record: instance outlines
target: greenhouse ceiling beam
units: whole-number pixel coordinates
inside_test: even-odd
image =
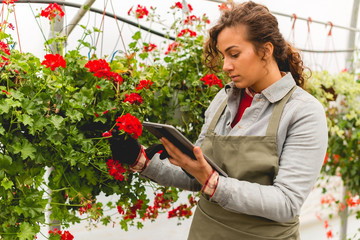
[[[129,20],[117,15],[113,14],[114,13],[104,12],[103,10],[90,7],[89,11],[101,14],[103,14],[106,16],[111,17],[135,27],[138,27],[143,30],[149,32],[158,36],[172,40],[175,40],[175,37],[170,36],[162,33],[158,31],[153,30],[147,27]],[[19,0],[15,3],[39,3],[43,4],[56,3],[60,5],[77,8],[81,8],[82,5],[80,4],[70,2],[66,2],[53,0]]]
[[[348,27],[332,24],[330,21],[326,22],[315,20],[312,19],[311,22],[321,24],[326,26],[328,25],[332,25],[332,27],[337,28],[343,29],[355,32],[360,32],[360,29],[352,27]],[[275,15],[283,16],[285,17],[294,18],[294,14],[286,14],[274,11],[270,11]],[[205,1],[221,3],[227,3],[227,1],[219,0],[205,0]],[[295,18],[299,20],[309,21],[309,18],[297,17]]]

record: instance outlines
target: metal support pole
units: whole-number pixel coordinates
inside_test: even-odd
[[[344,184],[343,188],[343,192],[342,195],[343,199],[342,200],[345,207],[341,213],[340,211],[340,218],[341,222],[340,231],[340,240],[346,240],[347,238],[347,226],[349,214],[348,207],[346,203],[347,192],[347,188]]]
[[[64,36],[69,36],[72,31],[74,28],[79,22],[88,10],[90,10],[91,7],[96,0],[87,0],[81,7],[68,25],[62,30],[61,35]]]
[[[351,22],[350,27],[354,28],[358,27],[357,26],[359,11],[360,0],[354,0],[353,3],[352,13],[351,18]],[[346,62],[346,66],[351,73],[354,69],[354,52],[351,52],[347,54]],[[348,44],[348,48],[355,48],[356,31],[349,31],[349,37]]]

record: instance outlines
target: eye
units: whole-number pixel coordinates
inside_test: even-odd
[[[239,55],[239,53],[235,53],[237,54],[231,54],[229,55],[233,58],[237,58]]]

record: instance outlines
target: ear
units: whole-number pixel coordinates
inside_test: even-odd
[[[264,59],[268,59],[272,57],[274,49],[274,47],[272,43],[271,42],[267,42],[263,45],[264,53]]]

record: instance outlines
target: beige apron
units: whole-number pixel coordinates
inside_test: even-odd
[[[297,86],[295,86],[283,99],[276,103],[267,129],[266,136],[220,136],[215,134],[214,130],[217,122],[226,106],[226,99],[218,110],[209,126],[207,133],[201,147],[204,153],[224,170],[230,177],[264,185],[272,185],[274,179],[277,174],[279,165],[279,159],[277,151],[276,136],[281,116],[284,106]],[[289,222],[283,223],[276,222],[265,218],[227,211],[217,204],[209,201],[207,196],[202,195],[198,204],[189,233],[188,240],[262,240],[267,239],[296,240],[300,240],[298,229],[299,225],[298,216]]]

